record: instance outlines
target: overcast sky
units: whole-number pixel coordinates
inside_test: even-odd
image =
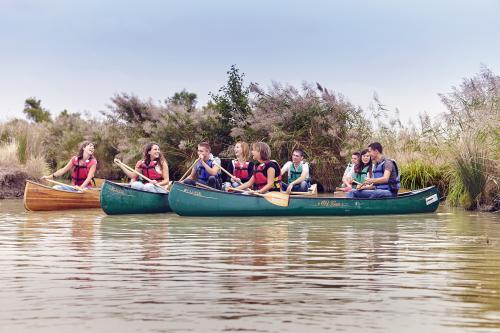
[[[246,75],[246,80],[269,86],[273,80],[298,86],[304,81],[317,82],[330,89],[342,93],[353,103],[367,109],[375,91],[390,108],[399,107],[403,120],[425,111],[433,115],[445,111],[436,93],[449,91],[465,77],[472,77],[483,63],[496,73],[500,74],[500,1],[492,0],[456,1],[328,1],[254,0],[250,1],[186,0],[172,1],[132,0],[0,0],[0,121],[21,116],[25,98],[34,96],[42,100],[42,105],[55,115],[65,108],[71,112],[94,112],[105,109],[111,96],[120,92],[134,93],[140,97],[162,100],[183,89],[197,93],[200,106],[209,100],[208,92],[216,92],[226,81],[226,72],[233,63]]]

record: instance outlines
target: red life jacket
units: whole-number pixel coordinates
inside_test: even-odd
[[[158,161],[151,161],[147,166],[143,160],[139,167],[142,170],[142,174],[148,178],[152,180],[155,180],[159,182],[163,180],[164,179],[161,172],[159,173],[156,169],[157,164],[158,166]],[[145,183],[148,181],[144,180],[142,181]]]
[[[264,187],[267,183],[267,172],[269,168],[274,168],[275,172],[274,185],[271,191],[276,190],[280,190],[281,186],[281,169],[276,161],[271,160],[254,166],[253,174],[254,178],[254,190],[259,190]]]
[[[71,172],[72,185],[81,186],[87,178],[91,166],[97,164],[97,161],[92,157],[85,161],[79,160],[77,155],[72,158],[72,174]],[[92,188],[92,182],[86,185]],[[83,164],[80,163],[83,162]]]
[[[239,178],[244,183],[250,179],[250,175],[249,168],[250,162],[241,163],[237,160],[233,160],[233,176]]]

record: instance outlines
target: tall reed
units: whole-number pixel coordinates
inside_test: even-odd
[[[18,147],[17,143],[14,139],[10,139],[12,140],[8,142],[0,145],[0,166],[9,167],[11,167],[19,165],[18,152]]]
[[[412,190],[432,186],[437,186],[442,192],[446,190],[446,182],[444,181],[445,175],[443,166],[436,165],[420,160],[416,160],[400,166],[401,176],[401,186]]]
[[[485,192],[486,186],[490,178],[488,163],[488,153],[484,146],[475,138],[469,138],[460,143],[457,149],[459,149],[453,162],[453,174],[451,178],[451,203],[456,203],[459,201],[467,209],[474,209],[478,207],[486,201]]]

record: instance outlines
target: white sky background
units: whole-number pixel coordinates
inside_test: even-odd
[[[367,110],[375,91],[386,105],[400,110],[402,120],[415,119],[419,112],[427,111],[433,116],[445,110],[436,93],[451,92],[451,86],[460,84],[464,77],[473,77],[483,63],[496,73],[500,74],[500,1],[490,0],[464,1],[306,1],[264,0],[242,1],[219,0],[209,1],[181,0],[177,1],[19,0],[0,0],[0,121],[23,116],[22,111],[26,97],[34,96],[42,100],[42,105],[54,114],[66,109],[71,112],[97,112],[104,109],[113,95],[120,92],[133,93],[144,99],[162,100],[183,89],[197,93],[200,107],[209,100],[208,92],[216,92],[227,80],[226,72],[233,63],[246,75],[246,82],[256,82],[266,88],[273,80],[298,86],[304,81],[317,82],[330,89],[343,94],[354,104]]]

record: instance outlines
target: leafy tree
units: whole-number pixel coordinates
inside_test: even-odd
[[[226,84],[219,89],[219,95],[210,93],[214,107],[220,118],[220,122],[217,135],[220,140],[220,144],[225,145],[232,143],[231,130],[235,127],[245,128],[248,124],[247,119],[252,112],[249,101],[249,87],[244,85],[244,74],[240,72],[236,65],[232,65],[228,73],[228,80]]]
[[[196,106],[197,100],[197,95],[194,93],[187,92],[184,88],[181,92],[176,92],[173,97],[167,99],[167,103],[170,103],[174,105],[180,106],[184,106],[188,112],[190,112],[194,111]]]
[[[252,92],[256,94],[255,108],[251,117],[251,125],[244,130],[238,129],[246,140],[250,142],[262,140],[268,143],[272,149],[272,158],[281,162],[288,161],[294,148],[300,148],[304,150],[313,170],[313,178],[320,183],[325,190],[332,191],[340,182],[341,175],[345,168],[347,152],[354,147],[358,150],[371,134],[371,128],[361,109],[353,105],[342,95],[332,92],[318,85],[304,84],[301,91],[290,85],[284,85],[274,82],[271,88],[266,93],[256,85],[251,86]]]
[[[139,125],[146,121],[153,121],[158,119],[151,101],[142,101],[138,96],[122,93],[120,94],[116,94],[111,100],[113,104],[108,106],[110,112],[104,114],[110,119],[125,123],[131,125]]]
[[[52,121],[50,111],[46,110],[41,107],[41,100],[38,100],[34,97],[30,97],[25,100],[25,106],[23,112],[29,120],[33,120],[35,123],[50,122]]]

